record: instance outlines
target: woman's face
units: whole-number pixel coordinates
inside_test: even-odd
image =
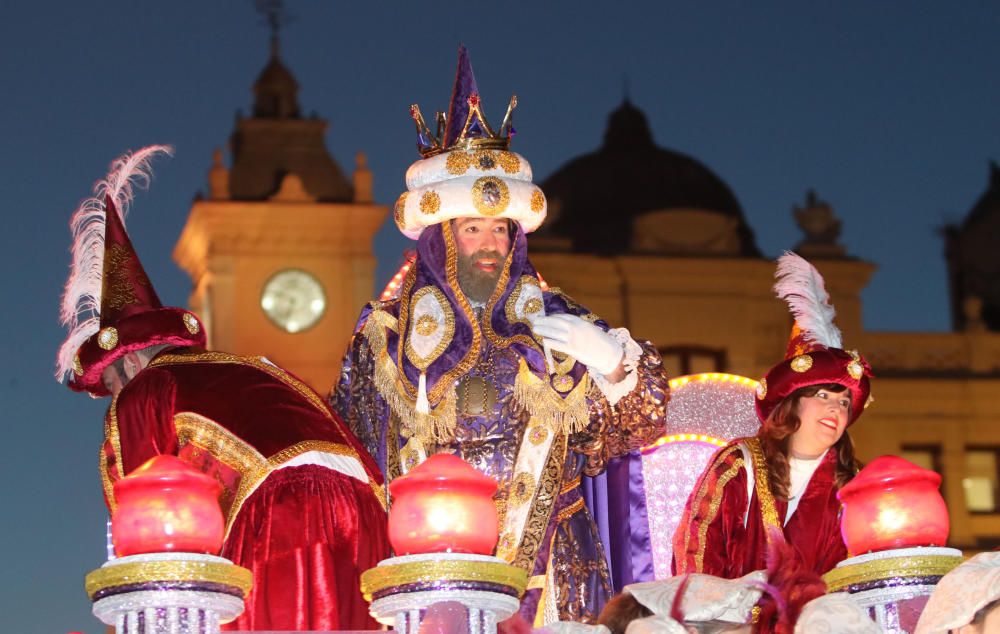
[[[799,429],[791,435],[789,447],[791,453],[799,457],[808,458],[817,457],[835,444],[842,436],[849,420],[851,397],[850,390],[835,392],[821,387],[813,396],[804,396],[799,399],[797,407],[797,414],[800,420]]]

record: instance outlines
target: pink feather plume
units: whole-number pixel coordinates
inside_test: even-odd
[[[70,228],[73,239],[71,250],[71,265],[60,308],[60,323],[67,327],[68,335],[58,351],[55,377],[60,381],[67,381],[72,375],[74,358],[80,346],[99,329],[105,234],[105,198],[111,198],[124,225],[135,187],[146,188],[152,176],[150,169],[152,159],[159,154],[173,155],[173,148],[165,145],[152,145],[124,155],[112,162],[108,176],[93,186],[94,196],[83,201],[71,217]]]
[[[829,300],[823,278],[811,263],[794,253],[787,252],[779,258],[775,276],[778,280],[773,287],[777,296],[787,302],[806,341],[816,343],[829,348],[842,348],[842,334],[833,322],[836,312]]]

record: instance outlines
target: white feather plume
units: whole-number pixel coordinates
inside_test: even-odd
[[[57,355],[56,379],[60,381],[68,380],[73,374],[73,361],[79,347],[99,329],[105,234],[105,197],[113,201],[123,225],[136,187],[146,188],[151,178],[151,160],[159,154],[173,155],[173,148],[165,145],[153,145],[125,155],[112,162],[108,176],[93,186],[94,196],[83,201],[71,217],[70,228],[73,239],[70,272],[65,286],[60,309],[60,323],[67,327],[68,334]]]
[[[775,276],[777,280],[773,288],[778,297],[786,301],[806,341],[834,348],[842,348],[842,338],[840,330],[833,323],[836,311],[829,301],[823,278],[813,265],[799,255],[786,251],[779,259]]]

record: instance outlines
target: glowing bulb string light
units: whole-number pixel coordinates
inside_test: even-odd
[[[692,382],[710,382],[735,383],[754,388],[758,385],[759,381],[742,376],[733,374],[711,372],[677,377],[669,381],[671,390],[677,390]]]
[[[549,290],[549,286],[540,273],[536,271],[536,275],[539,281],[539,286],[542,291],[545,292]]]
[[[695,442],[713,445],[719,447],[725,446],[728,442],[705,434],[682,433],[680,434],[673,434],[661,437],[651,444],[641,448],[641,453],[646,453],[654,451],[663,446],[671,443],[684,442]]]
[[[412,267],[416,259],[416,253],[409,249],[404,255],[404,263],[393,277],[392,277],[380,296],[380,301],[387,301],[397,296],[403,280],[408,272]]]

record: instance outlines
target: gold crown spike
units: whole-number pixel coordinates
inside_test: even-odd
[[[456,140],[447,147],[443,146],[447,127],[446,115],[439,111],[436,116],[437,134],[432,134],[421,113],[418,105],[414,104],[410,106],[410,113],[416,124],[418,139],[418,149],[422,157],[426,158],[455,149],[471,150],[476,149],[508,149],[510,142],[512,129],[512,113],[517,105],[517,95],[512,95],[501,126],[498,133],[491,127],[482,111],[480,96],[476,92],[467,98],[469,110],[461,132]],[[470,136],[470,131],[477,127],[476,136]]]
[[[512,114],[517,105],[517,95],[513,93],[501,125],[499,134],[501,137],[508,138],[508,143],[513,129],[512,126]]]
[[[437,139],[443,139],[447,129],[447,116],[444,112],[438,111],[435,116],[437,124]]]
[[[444,120],[442,113],[437,113],[438,131],[437,135],[432,134],[426,124],[419,107],[416,103],[410,106],[410,114],[416,125],[418,140],[418,151],[425,157],[434,155],[442,151],[440,139],[443,138]]]

